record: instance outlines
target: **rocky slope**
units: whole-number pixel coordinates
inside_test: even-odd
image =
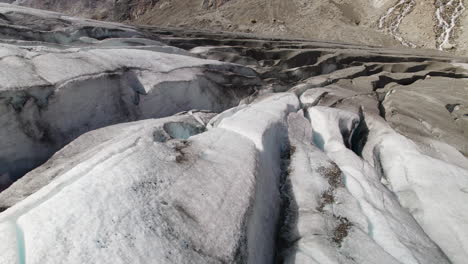
[[[33,7],[64,12],[69,14],[108,20],[125,21],[131,23],[165,26],[175,26],[187,28],[218,30],[238,32],[251,32],[265,36],[276,36],[350,42],[354,43],[387,46],[404,45],[408,46],[449,50],[462,54],[468,54],[467,37],[464,30],[467,26],[468,20],[464,0],[446,0],[426,1],[404,0],[320,0],[316,1],[300,0],[283,1],[279,0],[197,0],[190,1],[180,0],[123,0],[117,1],[103,0],[93,1],[47,0],[16,0],[14,3]]]
[[[256,37],[252,34],[236,34],[131,26],[70,17],[65,15],[0,3],[0,180],[4,190],[0,194],[0,263],[160,263],[464,263],[468,256],[468,59],[433,50],[387,49],[366,45]],[[216,8],[222,1],[206,2],[206,8]]]

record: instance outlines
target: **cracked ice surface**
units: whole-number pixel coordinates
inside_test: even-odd
[[[253,263],[267,263],[272,262],[275,232],[279,209],[275,202],[279,197],[279,160],[286,136],[286,118],[289,112],[298,110],[299,101],[294,94],[278,94],[262,100],[223,120],[219,126],[184,140],[173,138],[176,133],[168,132],[168,124],[183,124],[187,127],[200,127],[198,120],[190,115],[177,116],[164,119],[142,121],[108,127],[85,134],[56,154],[48,163],[61,163],[60,168],[44,165],[40,174],[31,173],[25,176],[8,190],[30,188],[30,193],[16,199],[12,203],[20,202],[0,215],[0,226],[14,223],[1,234],[6,236],[16,227],[21,226],[24,241],[14,236],[7,236],[5,254],[1,257],[2,262],[15,253],[29,263],[41,263],[46,260],[50,263],[98,261],[102,263],[122,263],[136,259],[143,263],[156,259],[164,263],[248,262]],[[254,117],[262,121],[251,127],[248,117]],[[155,135],[166,134],[168,141],[155,140]],[[36,183],[43,180],[47,185],[39,190]],[[20,244],[24,249],[25,255],[19,250],[12,244]],[[51,224],[45,228],[41,227],[46,218]],[[53,260],[48,258],[52,250],[57,253]],[[66,211],[66,214],[56,214],[50,219],[52,212]],[[79,220],[83,213],[94,217]],[[40,237],[43,242],[40,246],[35,243],[35,239]],[[84,226],[89,234],[85,237],[81,237]],[[151,253],[145,251],[151,240]],[[199,113],[202,120],[208,114]],[[216,231],[223,230],[223,236]],[[104,203],[94,203],[97,199]],[[120,231],[114,232],[117,225]]]
[[[463,263],[468,257],[468,213],[466,204],[468,180],[468,169],[422,154],[418,149],[417,145],[406,138],[396,133],[379,120],[371,120],[371,126],[378,127],[380,132],[376,137],[381,137],[380,142],[375,148],[375,154],[378,158],[382,167],[383,175],[388,181],[391,189],[397,196],[402,205],[409,210],[425,231],[441,248],[450,258],[453,263]]]
[[[142,121],[99,130],[79,138],[76,145],[67,146],[61,153],[62,172],[49,184],[9,210],[3,213],[0,220],[2,226],[14,221],[23,228],[24,236],[25,258],[27,263],[64,263],[80,263],[97,261],[101,263],[126,263],[132,259],[144,263],[157,259],[171,263],[205,263],[220,259],[233,262],[237,251],[244,252],[243,232],[254,187],[256,149],[253,143],[235,133],[220,129],[214,129],[198,139],[192,138],[189,142],[170,140],[166,143],[154,141],[153,133],[166,123],[176,121],[197,124],[194,119],[183,116],[169,119]],[[12,244],[19,243],[14,236],[4,236],[10,233],[12,226],[2,233],[2,245],[8,246],[1,258],[3,264],[12,253],[8,248],[17,251],[20,259],[22,253]],[[74,155],[80,144],[93,144],[87,151]],[[113,137],[107,140],[98,136],[107,130],[113,130]],[[219,214],[215,220],[206,210],[214,210]],[[224,236],[209,230],[213,228],[224,230]],[[232,170],[227,164],[233,165],[237,161],[239,170]],[[232,229],[224,224],[229,220],[233,222]],[[231,140],[236,140],[236,146],[228,144]],[[84,213],[92,217],[85,219],[81,217]],[[209,197],[210,204],[201,202]],[[83,226],[88,234],[83,238]],[[151,243],[151,253],[145,249]],[[219,188],[221,183],[229,188]],[[218,190],[218,194],[213,193],[210,189]],[[35,243],[40,236],[42,243]],[[66,214],[55,214],[66,210]],[[46,219],[50,224],[44,227]],[[114,232],[117,225],[120,232]],[[100,199],[103,203],[92,202]],[[199,171],[198,178],[194,172]],[[90,181],[94,187],[89,188]],[[241,210],[236,210],[234,204]],[[218,173],[225,176],[220,178]],[[230,245],[228,250],[225,243]]]
[[[2,127],[0,145],[3,150],[0,156],[0,175],[9,174],[14,180],[32,168],[42,163],[55,151],[81,134],[90,130],[121,122],[166,116],[192,109],[205,109],[220,112],[239,103],[241,99],[250,94],[259,82],[255,72],[242,66],[200,59],[187,56],[137,49],[123,49],[119,47],[102,49],[97,48],[82,50],[29,50],[6,44],[0,44],[0,53],[5,54],[0,61],[0,102],[0,123]],[[225,88],[226,83],[231,86]]]
[[[467,256],[467,146],[466,69],[452,61],[467,61],[438,52],[403,50],[309,41],[264,39],[207,32],[171,31],[150,27],[141,28],[70,18],[57,14],[0,4],[0,97],[0,185],[12,179],[10,161],[30,163],[23,158],[41,154],[43,160],[31,166],[28,172],[0,195],[0,263],[242,263],[463,263]],[[243,65],[221,62],[234,61]]]
[[[339,167],[343,172],[345,187],[357,201],[359,205],[361,217],[365,218],[364,232],[389,255],[397,260],[404,260],[404,263],[448,263],[444,255],[424,232],[411,215],[399,203],[393,194],[381,182],[381,178],[370,164],[363,160],[352,151],[346,147],[342,135],[348,134],[355,129],[359,120],[359,116],[353,113],[342,110],[318,106],[307,109],[307,114],[311,121],[315,142],[319,141],[325,152]]]

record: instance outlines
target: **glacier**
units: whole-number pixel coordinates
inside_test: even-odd
[[[411,50],[319,41],[260,37],[251,35],[127,25],[71,17],[57,13],[0,3],[0,237],[0,263],[261,263],[465,263],[468,253],[468,59],[437,51]]]

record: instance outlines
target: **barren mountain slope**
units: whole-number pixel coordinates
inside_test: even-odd
[[[64,12],[68,14],[100,19],[125,21],[142,24],[149,24],[167,26],[180,26],[192,28],[201,28],[240,32],[252,32],[262,35],[321,39],[332,41],[343,41],[375,45],[396,45],[400,44],[391,37],[379,32],[375,26],[378,16],[388,7],[387,1],[381,2],[368,2],[368,0],[339,0],[335,1],[323,0],[316,1],[298,0],[285,1],[279,0],[216,0],[195,0],[191,1],[181,0],[128,0],[116,1],[104,0],[92,1],[46,0],[16,0],[16,4],[38,8]]]
[[[123,21],[131,23],[167,26],[180,26],[185,28],[218,30],[238,32],[252,32],[259,35],[319,39],[329,41],[341,41],[362,44],[389,46],[402,45],[417,47],[445,49],[465,54],[468,50],[467,37],[462,28],[468,23],[463,0],[446,0],[426,1],[404,0],[269,0],[121,0],[74,1],[67,0],[16,0],[15,4],[63,12],[70,14],[99,19]],[[13,0],[2,0],[8,2]]]
[[[262,1],[254,0],[230,1],[216,9],[200,10],[201,1],[191,1],[191,8],[184,8],[186,1],[180,0],[159,2],[152,11],[136,19],[135,22],[144,24],[175,25],[194,28],[204,28],[208,27],[221,30],[251,32],[262,35],[319,39],[331,41],[343,41],[374,45],[394,45],[398,43],[391,38],[371,27],[375,20],[368,11],[371,7],[372,10],[379,7],[370,6],[364,1],[331,1],[326,0],[314,1],[296,0],[290,1],[274,0]],[[179,16],[178,12],[187,12]],[[186,17],[191,17],[190,21]]]

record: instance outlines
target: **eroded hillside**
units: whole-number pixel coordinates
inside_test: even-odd
[[[347,42],[360,44],[388,46],[402,45],[406,46],[449,50],[461,54],[468,54],[468,37],[463,28],[468,27],[468,20],[463,0],[447,0],[425,1],[403,0],[318,0],[314,1],[306,0],[195,0],[191,1],[181,0],[121,0],[117,1],[105,0],[92,1],[48,0],[16,0],[16,4],[64,12],[69,14],[106,20],[123,21],[130,23],[200,29],[219,30],[235,32],[250,32],[265,36],[280,36],[290,38],[300,38]]]

